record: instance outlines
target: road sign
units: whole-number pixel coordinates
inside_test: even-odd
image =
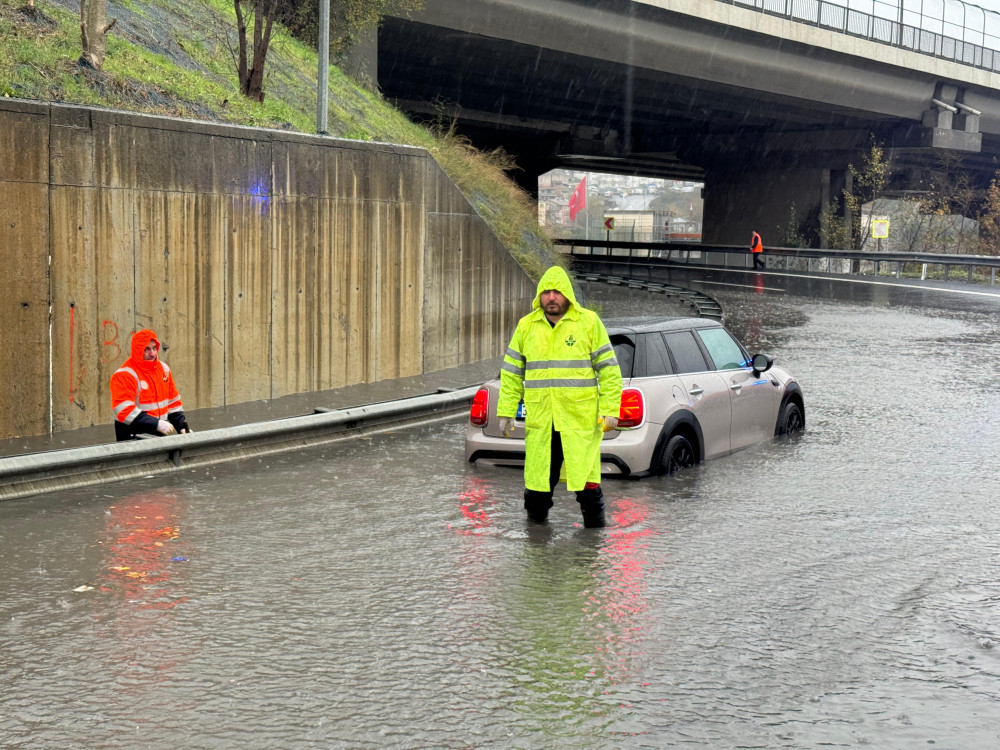
[[[605,217],[604,222],[604,227],[609,231],[614,230],[615,218],[613,217]]]
[[[876,239],[887,239],[889,236],[889,226],[890,222],[889,219],[874,219],[872,222],[872,237]]]

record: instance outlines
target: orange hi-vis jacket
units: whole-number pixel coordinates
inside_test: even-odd
[[[134,439],[138,433],[157,434],[157,427],[160,420],[168,420],[177,431],[187,427],[181,399],[168,366],[157,358],[150,361],[144,360],[143,353],[150,341],[155,341],[159,353],[160,343],[153,331],[144,329],[134,334],[131,340],[131,355],[111,377],[110,388],[118,440]]]
[[[756,231],[752,233],[751,244],[751,252],[756,254],[763,251],[762,241],[760,235]]]

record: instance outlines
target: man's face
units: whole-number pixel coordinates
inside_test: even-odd
[[[559,317],[563,315],[568,309],[569,301],[560,291],[552,289],[543,291],[540,299],[543,312],[547,315]]]
[[[151,340],[144,349],[143,358],[146,361],[152,361],[157,358],[158,346],[157,342],[155,340]]]

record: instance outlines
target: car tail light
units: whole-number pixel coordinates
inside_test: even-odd
[[[627,388],[622,391],[621,405],[618,426],[620,428],[633,428],[641,425],[644,419],[644,400],[640,390],[632,388]]]
[[[480,388],[475,395],[472,401],[470,412],[470,420],[473,425],[481,427],[487,424],[489,411],[489,391],[485,388]]]

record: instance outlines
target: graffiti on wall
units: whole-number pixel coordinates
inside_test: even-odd
[[[69,302],[69,318],[68,401],[83,411],[87,411],[87,405],[81,395],[81,386],[87,371],[86,357],[81,355],[77,340],[76,321],[76,302]],[[122,358],[122,348],[118,324],[113,319],[103,319],[98,334],[101,356],[100,361],[101,365],[111,364],[117,366]],[[135,331],[130,331],[125,338],[130,338]]]

